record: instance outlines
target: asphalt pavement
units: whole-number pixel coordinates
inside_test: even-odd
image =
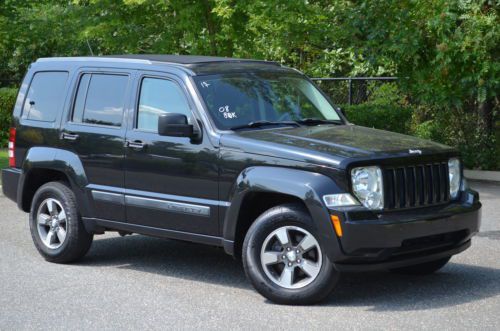
[[[92,247],[87,256],[77,264],[61,265],[48,263],[41,258],[32,244],[26,214],[18,210],[14,203],[0,195],[0,330],[47,329],[55,330],[96,329],[215,329],[341,330],[345,329],[392,330],[402,329],[449,330],[500,330],[500,185],[475,182],[470,185],[479,190],[483,204],[483,221],[480,234],[474,238],[470,249],[452,259],[450,263],[438,273],[423,277],[398,275],[385,272],[354,274],[344,274],[336,290],[323,305],[294,307],[273,304],[254,291],[245,277],[241,264],[225,254],[221,249],[200,245],[136,235],[122,238],[115,234],[96,236]]]

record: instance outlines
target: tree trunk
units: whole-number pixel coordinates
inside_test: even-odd
[[[209,36],[210,48],[210,52],[212,56],[218,55],[216,41],[215,37],[216,37],[215,25],[212,19],[212,7],[209,1],[210,0],[206,0],[202,1],[204,9],[205,19],[207,25],[207,29]]]
[[[494,127],[493,118],[493,98],[490,98],[485,101],[479,105],[479,110],[478,108],[480,119],[481,117],[482,124],[485,130],[488,134],[492,134],[493,132],[493,125]]]

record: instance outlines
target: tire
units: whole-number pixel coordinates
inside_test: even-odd
[[[442,268],[448,263],[452,256],[424,263],[400,268],[390,269],[391,272],[403,274],[416,275],[424,275],[431,274],[437,271]]]
[[[243,244],[242,259],[246,275],[256,290],[262,295],[275,303],[293,305],[301,305],[317,303],[325,299],[333,290],[339,279],[339,273],[330,261],[325,253],[325,249],[318,244],[316,231],[311,227],[312,221],[310,215],[303,207],[297,204],[286,204],[269,209],[257,218],[248,231]],[[313,236],[307,240],[303,241],[306,236]],[[283,241],[288,241],[287,245],[283,245]],[[304,247],[313,247],[308,249],[301,249]]]
[[[43,257],[49,262],[62,263],[68,263],[78,260],[86,254],[90,247],[93,239],[93,235],[86,232],[79,214],[75,196],[71,189],[62,182],[50,182],[40,187],[35,194],[31,206],[29,223],[31,235],[36,248]]]

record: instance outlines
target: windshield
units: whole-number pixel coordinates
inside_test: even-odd
[[[299,121],[305,119],[310,119],[342,121],[333,107],[314,85],[301,76],[278,73],[239,73],[232,74],[200,76],[194,77],[197,86],[212,118],[219,129],[229,129],[260,121],[281,122]]]

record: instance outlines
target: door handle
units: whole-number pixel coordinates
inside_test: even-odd
[[[62,133],[61,138],[65,140],[74,141],[78,139],[79,137],[79,135],[78,134],[66,133]]]
[[[142,149],[147,145],[143,142],[138,140],[134,141],[126,141],[126,142],[125,146],[129,148],[136,149]]]

